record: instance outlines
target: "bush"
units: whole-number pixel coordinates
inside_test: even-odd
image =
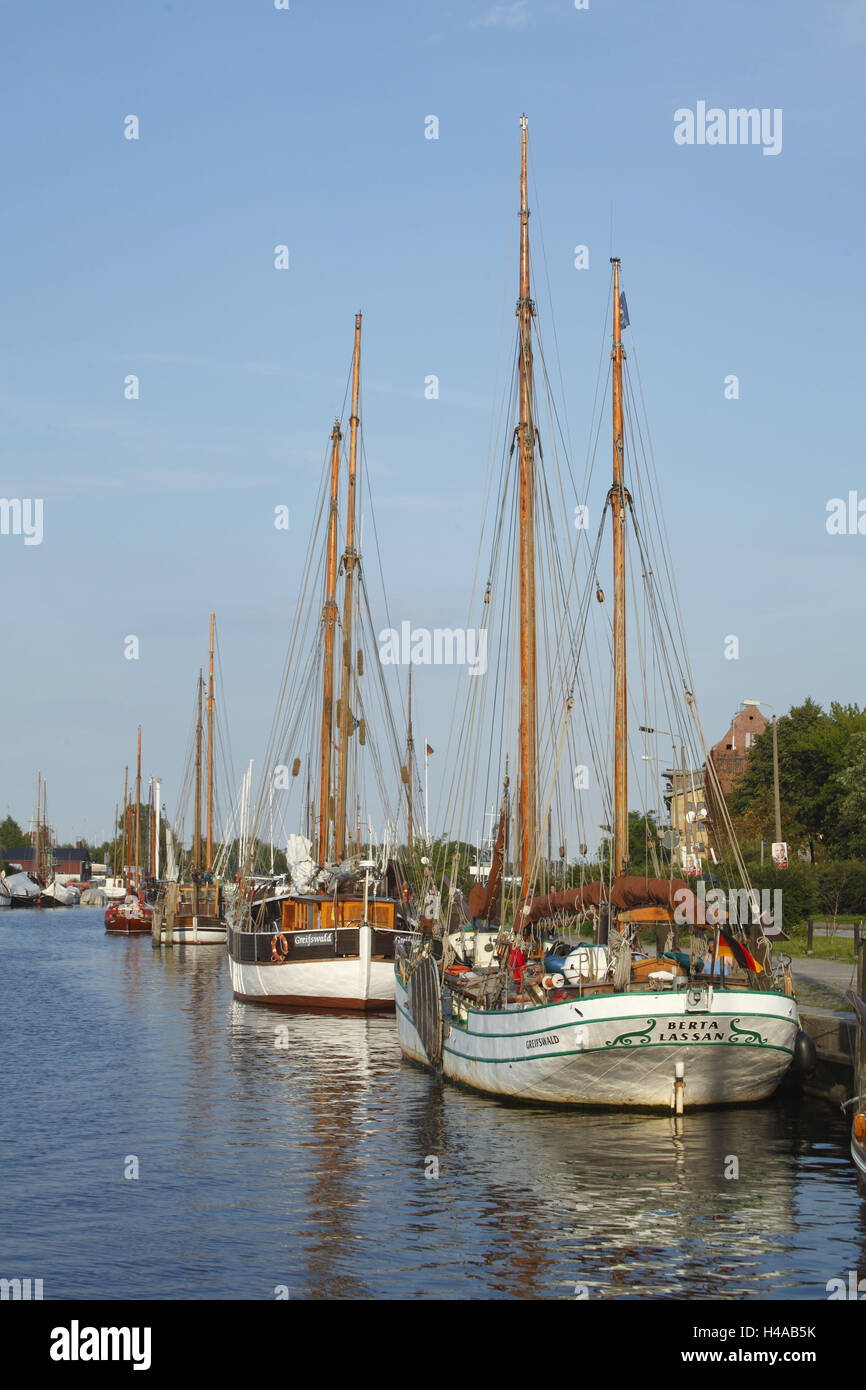
[[[778,869],[770,861],[761,868],[759,864],[749,866],[751,881],[755,888],[773,890],[779,889],[782,893],[782,924],[786,930],[803,922],[814,916],[818,905],[818,896],[815,866],[796,859],[790,860],[788,869]]]
[[[853,860],[849,861],[829,861],[815,866],[816,884],[816,911],[828,917],[838,914],[855,914],[866,913],[866,862]]]

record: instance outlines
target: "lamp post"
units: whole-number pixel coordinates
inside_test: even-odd
[[[777,843],[782,843],[782,837],[780,803],[778,755],[777,724],[776,710],[769,702],[751,699],[745,699],[741,702],[744,707],[759,707],[763,705],[770,709],[772,713],[772,737],[773,759],[774,787],[775,833]]]

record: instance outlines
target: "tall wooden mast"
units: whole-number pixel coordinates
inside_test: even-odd
[[[124,778],[124,791],[123,795],[124,813],[122,824],[121,865],[122,876],[128,893],[130,886],[130,877],[129,872],[130,858],[127,852],[127,839],[129,824],[128,766],[126,764]]]
[[[325,601],[323,615],[325,635],[321,736],[320,798],[318,847],[318,858],[320,865],[324,865],[328,856],[332,793],[331,780],[333,752],[334,656],[334,640],[337,616],[336,586],[337,576],[338,514],[338,494],[341,434],[339,421],[335,420],[331,435],[332,442],[330,496],[325,588]]]
[[[624,446],[623,439],[622,373],[623,353],[621,335],[620,259],[611,258],[614,269],[613,303],[612,394],[613,418],[613,481],[609,496],[613,528],[614,596],[613,635],[614,661],[614,835],[613,875],[626,872],[628,864],[628,824],[626,660],[625,591],[625,519],[628,496],[623,481]]]
[[[206,701],[207,717],[207,760],[206,821],[206,850],[205,867],[207,871],[211,871],[213,864],[213,775],[214,753],[214,711],[215,705],[214,682],[214,614],[210,613],[209,667],[208,690]]]
[[[535,309],[530,296],[530,286],[527,177],[527,117],[521,116],[520,240],[520,295],[517,306],[519,330],[519,420],[517,429],[519,448],[519,596],[520,618],[520,777],[519,793],[521,882],[523,896],[531,895],[537,855],[536,728],[536,621],[535,606],[534,463],[535,429],[533,415],[532,317]]]
[[[137,768],[136,791],[135,820],[135,892],[139,892],[140,814],[141,786],[141,726],[138,726],[138,735]]]
[[[354,571],[357,561],[355,545],[355,518],[357,463],[357,442],[359,419],[359,390],[361,327],[362,316],[359,312],[355,317],[352,386],[352,413],[350,419],[350,429],[346,548],[343,557],[344,583],[342,676],[341,682],[337,813],[335,854],[338,861],[345,857],[348,784],[348,742],[352,729],[350,703],[351,694],[354,580]]]
[[[412,855],[413,845],[413,798],[412,781],[414,754],[414,745],[412,719],[412,665],[410,660],[408,676],[408,720],[407,743],[407,798],[408,802],[407,823],[407,834],[408,854]]]
[[[202,696],[203,678],[200,670],[198,686],[196,732],[195,759],[195,799],[194,822],[193,867],[197,875],[202,867],[201,843],[202,759]]]
[[[41,876],[41,860],[42,856],[41,843],[41,801],[42,797],[41,786],[41,772],[38,772],[37,801],[34,842],[34,875],[38,881]]]

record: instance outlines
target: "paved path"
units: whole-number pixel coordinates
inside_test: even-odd
[[[845,1009],[851,1008],[849,1002],[843,997],[846,990],[854,988],[856,983],[855,968],[853,964],[814,957],[794,957],[791,966],[798,998],[805,1002]]]

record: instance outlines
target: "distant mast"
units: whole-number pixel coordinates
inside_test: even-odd
[[[325,634],[321,735],[320,795],[318,847],[318,862],[323,867],[327,861],[332,813],[332,787],[334,692],[334,640],[337,617],[336,584],[337,580],[338,514],[338,497],[341,433],[339,421],[335,421],[332,429],[331,472],[324,609],[323,614]]]
[[[411,856],[413,848],[413,811],[412,780],[414,753],[414,744],[412,718],[412,664],[410,659],[408,678],[408,718],[407,741],[407,798],[408,802],[407,821],[407,836],[408,852]]]
[[[206,699],[207,719],[207,771],[206,794],[206,848],[205,869],[210,872],[213,866],[213,778],[214,756],[214,713],[215,705],[214,682],[214,613],[210,613],[209,667],[208,690]]]
[[[340,728],[337,815],[335,857],[338,862],[345,858],[348,787],[348,744],[352,717],[350,707],[352,661],[354,571],[357,560],[355,545],[355,519],[357,464],[357,441],[359,418],[359,382],[362,315],[358,313],[355,317],[355,329],[352,380],[352,413],[350,419],[350,429],[346,548],[343,557],[344,583],[342,675],[339,724]]]
[[[38,882],[41,875],[41,800],[42,795],[41,790],[41,772],[38,773],[37,794],[37,801],[34,842],[34,875]]]
[[[202,868],[201,839],[202,763],[202,696],[203,678],[200,670],[198,685],[196,730],[195,741],[195,799],[194,822],[193,865],[194,870],[193,881],[196,882]]]
[[[532,341],[532,319],[534,308],[530,295],[527,171],[527,117],[521,116],[520,238],[520,287],[517,314],[519,327],[519,420],[517,429],[519,449],[519,564],[520,656],[520,779],[519,793],[521,896],[531,895],[537,855],[536,724],[536,622],[535,599],[534,472],[535,431],[532,404],[533,376]]]
[[[135,893],[139,892],[140,816],[141,782],[141,726],[138,726],[138,735],[137,768],[136,791],[135,820]]]
[[[627,760],[628,750],[626,679],[625,554],[625,518],[628,495],[623,481],[624,446],[623,433],[622,380],[623,351],[621,336],[620,259],[610,258],[614,267],[612,374],[613,435],[613,482],[609,495],[613,529],[614,598],[613,630],[614,670],[614,829],[613,877],[627,871],[629,857]]]
[[[122,822],[121,867],[121,873],[128,894],[130,888],[130,877],[129,873],[130,857],[127,852],[127,839],[129,826],[128,765],[125,766],[123,799],[124,813]]]

